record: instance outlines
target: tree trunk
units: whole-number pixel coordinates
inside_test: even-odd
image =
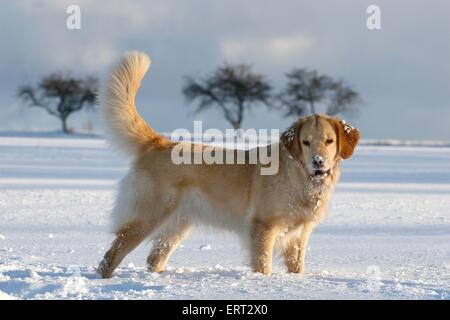
[[[67,117],[63,117],[62,119],[61,117],[62,124],[62,128],[63,132],[67,134],[68,133],[70,133],[67,127]]]
[[[234,123],[233,126],[234,129],[236,134],[237,142],[239,142],[241,138],[242,140],[243,134],[243,130],[241,128],[241,124],[239,123]]]
[[[311,114],[315,114],[316,110],[315,112],[315,108],[314,101],[311,101],[310,104],[310,108]]]
[[[244,107],[244,103],[242,102],[241,101],[238,105],[238,118],[235,123],[234,125],[234,129],[236,130],[241,128],[242,123],[243,119]]]

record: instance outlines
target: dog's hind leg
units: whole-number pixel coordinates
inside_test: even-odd
[[[155,240],[153,247],[147,259],[148,269],[153,272],[163,272],[171,255],[179,245],[191,232],[193,227],[191,222],[186,221],[175,224],[174,226],[170,225],[163,230]]]
[[[103,278],[109,278],[113,272],[123,259],[143,241],[150,236],[153,231],[160,226],[171,216],[176,205],[172,205],[164,210],[155,210],[155,214],[149,218],[148,216],[145,218],[138,218],[122,226],[116,234],[116,238],[100,263],[98,269]]]
[[[165,197],[161,196],[161,193],[154,193],[147,196],[147,193],[139,194],[137,198],[128,202],[135,203],[132,212],[136,213],[130,222],[123,222],[116,233],[116,238],[100,263],[98,269],[103,278],[109,278],[115,269],[127,255],[143,241],[150,236],[153,231],[163,225],[173,214],[179,203],[179,195],[175,192],[171,192],[165,186],[159,185],[160,190],[165,190]],[[124,212],[127,210],[127,206],[116,206],[116,213]]]
[[[154,229],[156,227],[154,223],[150,223],[141,221],[133,221],[135,222],[128,223],[119,230],[116,234],[116,238],[113,242],[109,250],[105,254],[103,259],[100,263],[98,269],[103,278],[109,278],[113,272],[123,259],[144,240],[145,240]]]

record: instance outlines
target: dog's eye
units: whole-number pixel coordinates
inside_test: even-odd
[[[303,140],[302,144],[303,142],[303,145],[308,146],[310,146],[310,142],[306,140]]]
[[[331,144],[335,141],[334,140],[330,138],[331,139],[327,139],[326,142],[327,145]]]

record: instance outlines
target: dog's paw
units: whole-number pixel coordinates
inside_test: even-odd
[[[260,267],[256,267],[254,268],[254,272],[264,274],[262,275],[266,275],[268,276],[272,274],[272,272],[271,268],[267,267],[262,267],[262,266]]]
[[[105,279],[108,278],[110,278],[112,273],[110,271],[110,266],[108,261],[104,258],[99,264],[97,270],[101,277]]]
[[[303,274],[304,272],[304,266],[298,265],[294,265],[296,266],[288,266],[288,272],[290,273]]]

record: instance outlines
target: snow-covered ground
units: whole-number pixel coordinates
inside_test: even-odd
[[[126,171],[126,161],[109,151],[102,139],[94,138],[21,135],[0,136],[0,298],[37,299],[179,299],[183,298],[264,299],[450,299],[450,147],[361,146],[352,159],[344,162],[342,178],[334,196],[326,221],[313,233],[307,258],[305,276],[287,274],[280,258],[275,261],[274,274],[268,277],[252,273],[247,263],[247,254],[240,249],[239,242],[234,235],[209,229],[199,229],[172,255],[168,270],[160,275],[146,272],[145,261],[151,244],[143,244],[125,260],[112,279],[101,280],[94,270],[114,236],[108,233],[108,209],[112,207],[116,182]]]

